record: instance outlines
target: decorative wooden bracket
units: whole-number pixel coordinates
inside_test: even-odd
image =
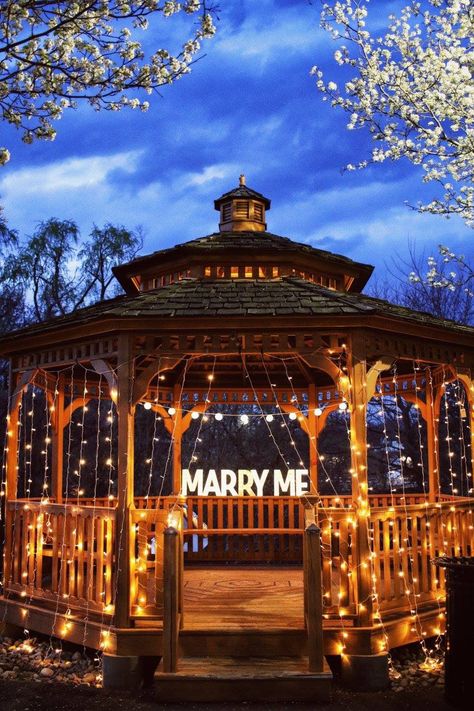
[[[279,408],[284,412],[289,413],[295,413],[297,416],[297,420],[301,427],[304,432],[310,437],[310,434],[308,422],[307,418],[296,405],[289,404],[285,403],[278,403]]]
[[[380,373],[390,369],[393,365],[396,359],[390,356],[381,356],[372,367],[368,370],[366,378],[366,389],[367,401],[369,401],[375,393],[377,383]]]
[[[205,413],[207,409],[211,404],[210,402],[202,402],[200,403],[196,403],[192,410],[183,415],[182,419],[181,432],[184,433],[189,427],[191,425],[193,412]]]
[[[134,382],[132,398],[133,405],[141,400],[146,393],[150,380],[161,372],[173,369],[184,357],[184,355],[180,355],[175,357],[169,357],[155,358],[151,364],[146,368]]]
[[[13,392],[11,401],[10,406],[10,414],[16,411],[18,407],[21,400],[22,395],[26,387],[33,382],[35,378],[38,371],[37,369],[30,369],[32,370],[25,371],[16,386]]]
[[[75,410],[88,404],[92,398],[90,397],[79,397],[70,402],[68,406],[64,408],[63,421],[63,426],[66,426],[69,422]]]
[[[309,354],[300,354],[301,359],[305,361],[310,367],[320,370],[328,374],[332,379],[337,386],[339,380],[344,376],[343,371],[328,357],[318,353],[311,353]]]
[[[91,361],[91,364],[98,374],[105,377],[109,387],[109,391],[111,400],[117,405],[117,397],[118,391],[117,378],[116,374],[110,364],[105,361],[101,359],[96,359]]]

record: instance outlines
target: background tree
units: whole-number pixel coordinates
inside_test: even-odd
[[[425,311],[436,316],[467,324],[474,324],[474,271],[467,260],[452,253],[445,247],[441,247],[437,256],[426,256],[425,252],[417,253],[415,245],[409,244],[409,258],[393,257],[391,264],[387,264],[387,277],[383,280],[377,280],[370,284],[367,292],[372,296],[390,301],[415,310]]]
[[[121,226],[108,224],[101,228],[94,226],[88,239],[82,242],[76,223],[53,218],[39,224],[33,236],[21,243],[15,234],[5,236],[4,241],[9,249],[0,267],[1,301],[8,313],[2,325],[5,331],[18,327],[33,320],[37,322],[59,315],[65,314],[117,293],[113,280],[112,269],[114,265],[134,259],[142,244],[141,230],[130,231]],[[16,310],[7,307],[16,294],[19,298]]]
[[[0,117],[22,131],[23,140],[29,144],[35,139],[54,139],[56,133],[51,121],[59,119],[65,109],[75,107],[78,101],[86,100],[96,109],[118,110],[125,106],[146,110],[149,104],[141,98],[143,92],[152,93],[188,73],[203,38],[211,37],[215,31],[210,10],[204,0],[128,0],[82,0],[66,1],[8,0],[0,4]],[[178,13],[201,16],[199,22],[194,24],[190,35],[176,55],[163,48],[147,51],[139,39],[139,32],[147,29],[149,19],[159,15],[168,18]],[[10,152],[4,147],[0,151],[0,164],[8,161]]]
[[[314,67],[318,89],[336,106],[350,114],[348,129],[368,128],[376,145],[368,159],[347,166],[348,169],[365,168],[368,164],[404,158],[422,169],[424,182],[441,185],[441,193],[428,203],[418,205],[419,211],[445,215],[458,214],[469,224],[474,223],[474,142],[472,133],[474,122],[474,66],[473,62],[474,6],[471,0],[427,0],[409,3],[398,16],[390,16],[387,33],[376,36],[367,29],[369,0],[334,0],[323,4],[322,25],[340,45],[334,55],[343,82],[340,87],[334,80],[327,81],[319,67]]]

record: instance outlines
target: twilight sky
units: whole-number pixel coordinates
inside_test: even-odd
[[[319,27],[318,0],[221,0],[216,38],[203,44],[204,57],[193,67],[191,74],[170,87],[164,87],[161,97],[151,97],[148,114],[125,109],[119,113],[97,113],[85,106],[65,114],[57,125],[58,135],[53,143],[40,142],[25,147],[14,129],[2,125],[2,142],[13,154],[10,163],[0,170],[0,198],[10,225],[30,235],[39,221],[53,216],[77,221],[85,235],[93,224],[118,223],[131,227],[142,224],[145,234],[144,253],[216,231],[219,214],[213,210],[213,199],[236,185],[241,171],[247,175],[247,184],[273,200],[267,219],[270,231],[376,265],[376,274],[382,279],[391,254],[406,255],[408,240],[416,241],[417,248],[433,254],[439,242],[472,257],[472,231],[459,220],[417,214],[403,204],[431,195],[412,166],[404,163],[385,164],[360,172],[341,173],[341,167],[366,155],[370,142],[366,134],[346,130],[347,117],[323,102],[309,73],[314,64],[333,68],[334,43]],[[167,46],[186,37],[187,17],[154,22],[146,40],[157,46]],[[383,26],[386,15],[405,3],[376,0],[376,22]]]

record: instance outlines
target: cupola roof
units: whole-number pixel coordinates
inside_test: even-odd
[[[219,210],[222,203],[231,199],[255,199],[264,203],[266,210],[269,210],[271,206],[271,200],[267,198],[262,194],[247,186],[245,177],[242,173],[239,178],[239,185],[235,188],[225,193],[214,201],[215,210]]]

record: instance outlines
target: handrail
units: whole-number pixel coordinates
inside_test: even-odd
[[[255,528],[199,528],[183,529],[183,536],[201,535],[206,537],[212,535],[285,535],[301,535],[301,529],[278,528],[259,528],[255,527]]]

